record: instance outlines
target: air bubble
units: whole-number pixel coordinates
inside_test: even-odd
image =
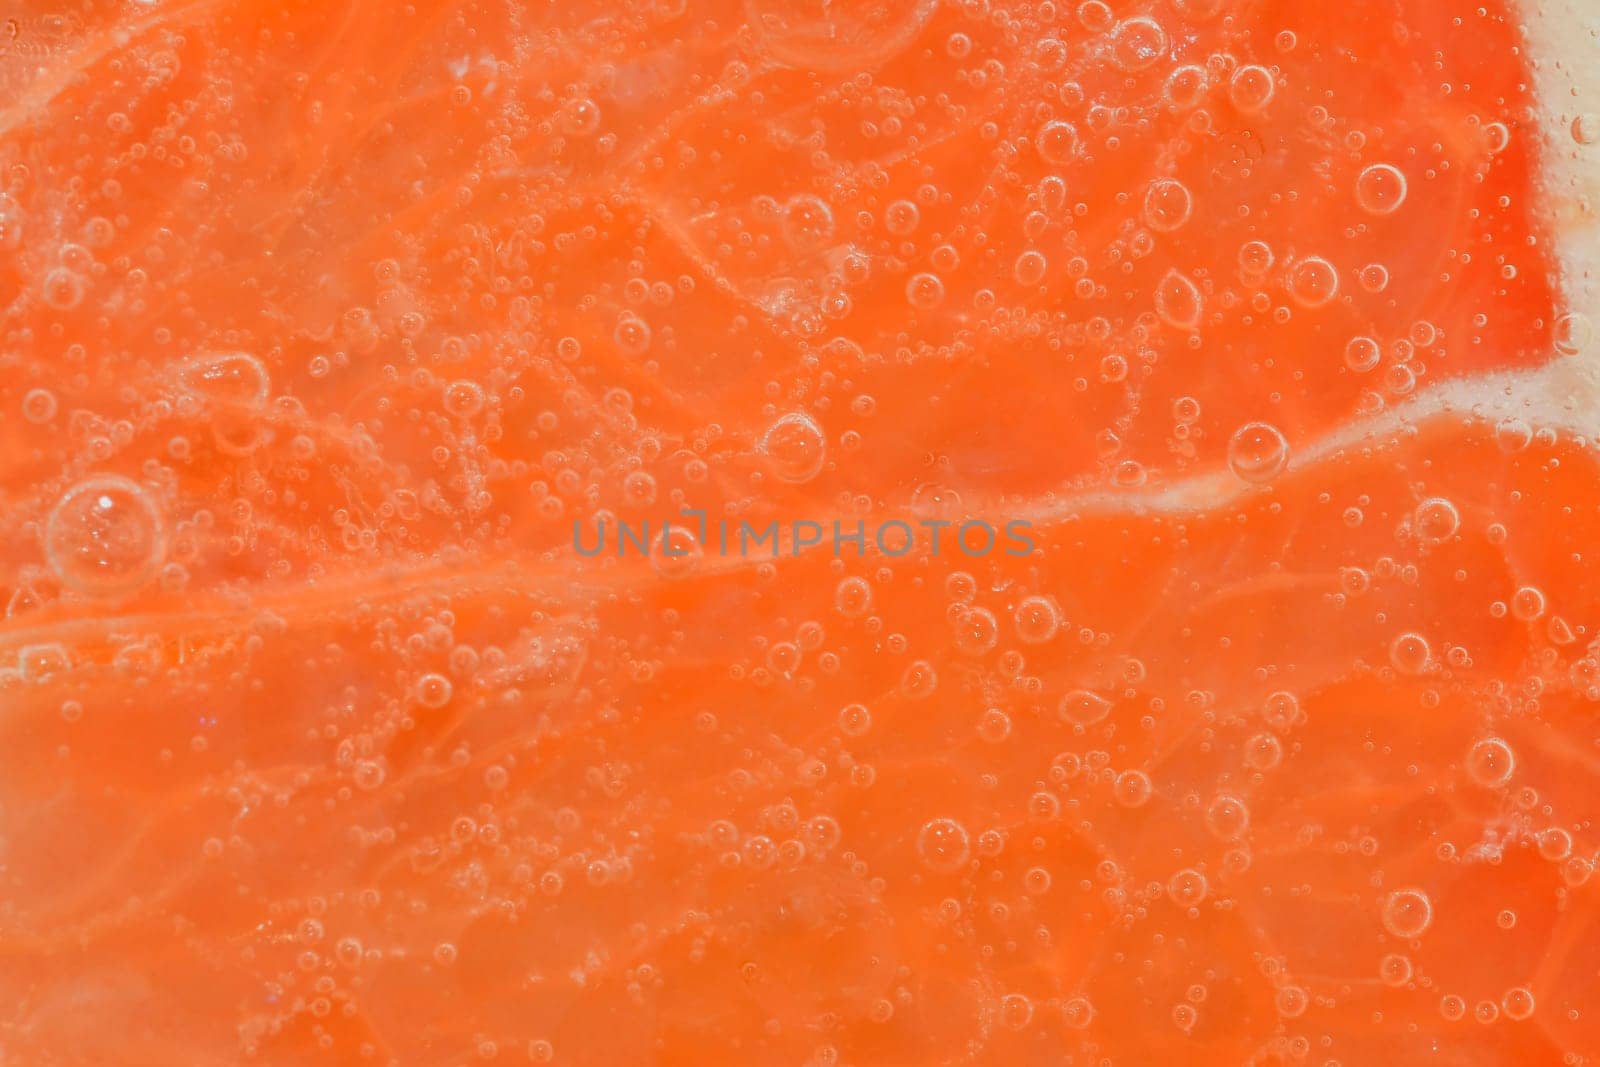
[[[1084,689],[1075,689],[1066,693],[1058,702],[1058,712],[1063,719],[1081,726],[1089,726],[1104,720],[1109,714],[1112,708],[1112,702],[1097,694]]]
[[[1416,888],[1405,888],[1389,894],[1384,898],[1381,909],[1381,919],[1386,930],[1395,937],[1409,941],[1419,937],[1429,929],[1433,919],[1432,903],[1425,892]]]
[[[952,873],[963,868],[970,858],[970,839],[967,829],[960,822],[950,818],[935,818],[924,824],[918,834],[916,841],[916,851],[925,867],[939,873]]]
[[[1179,179],[1163,178],[1151,182],[1144,198],[1142,214],[1145,222],[1151,229],[1164,233],[1175,231],[1188,221],[1192,213],[1192,197],[1187,187]]]
[[[1338,291],[1338,275],[1333,265],[1323,258],[1316,256],[1309,256],[1296,263],[1290,272],[1289,289],[1291,297],[1304,308],[1313,309],[1324,306],[1334,299]]]
[[[1190,331],[1198,327],[1202,309],[1202,297],[1194,282],[1174,269],[1169,269],[1156,288],[1154,299],[1156,312],[1163,322],[1179,330]]]
[[[1421,501],[1415,510],[1413,524],[1417,534],[1423,541],[1437,543],[1450,539],[1458,532],[1460,524],[1460,515],[1454,504],[1447,499],[1436,497]]]
[[[1466,772],[1473,782],[1485,788],[1501,788],[1510,781],[1515,769],[1515,758],[1512,750],[1505,740],[1496,737],[1490,737],[1476,742],[1469,751],[1466,760]]]
[[[1270,104],[1275,92],[1273,74],[1260,65],[1246,65],[1238,68],[1230,80],[1229,97],[1235,108],[1246,113],[1254,113],[1263,110]]]
[[[1205,815],[1206,826],[1211,834],[1222,841],[1232,841],[1242,837],[1248,828],[1250,819],[1249,809],[1245,802],[1237,796],[1223,793],[1216,796],[1208,806]]]
[[[1078,146],[1078,134],[1076,128],[1070,123],[1058,120],[1046,123],[1040,130],[1036,138],[1036,149],[1041,159],[1048,164],[1059,165],[1069,162],[1075,154]]]
[[[826,451],[824,434],[820,426],[805,412],[793,412],[781,417],[768,428],[758,443],[759,451],[768,458],[775,476],[786,482],[803,483],[811,480],[822,470]]]
[[[1407,182],[1403,173],[1393,165],[1386,163],[1377,163],[1364,168],[1356,180],[1356,200],[1361,209],[1374,216],[1386,216],[1394,213],[1403,203],[1407,196]]]
[[[1114,59],[1124,70],[1135,71],[1144,70],[1159,61],[1165,54],[1167,47],[1167,36],[1161,26],[1151,18],[1141,16],[1128,19],[1118,25],[1112,35],[1112,47]]]
[[[1028,644],[1043,644],[1054,638],[1060,625],[1059,614],[1051,600],[1041,596],[1027,596],[1019,602],[1013,614],[1013,620],[1019,641]]]
[[[1228,444],[1227,460],[1230,470],[1241,480],[1254,484],[1264,484],[1271,481],[1286,468],[1289,454],[1289,443],[1280,430],[1270,424],[1258,421],[1245,424],[1234,433]]]
[[[22,402],[22,415],[26,421],[36,424],[46,423],[55,417],[59,407],[54,393],[44,388],[33,388],[26,393]]]
[[[88,478],[67,491],[48,516],[44,529],[44,548],[48,562],[64,585],[90,596],[108,596],[133,591],[153,578],[165,554],[165,537],[161,515],[150,492],[132,480],[118,475],[104,474]]]
[[[1347,368],[1355,373],[1366,373],[1376,368],[1381,358],[1381,348],[1377,340],[1371,337],[1359,335],[1347,342],[1344,351],[1344,362]]]

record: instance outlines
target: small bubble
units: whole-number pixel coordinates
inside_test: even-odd
[[[1235,107],[1242,112],[1253,113],[1261,111],[1269,105],[1275,93],[1274,79],[1270,71],[1260,65],[1244,65],[1237,69],[1230,80],[1229,97]]]
[[[817,248],[825,244],[832,238],[834,231],[834,216],[828,204],[816,196],[802,194],[791,198],[785,206],[781,229],[785,240],[794,249],[805,251]]]
[[[1013,620],[1019,641],[1028,644],[1043,644],[1054,638],[1060,625],[1059,614],[1051,600],[1041,596],[1027,596],[1019,602],[1013,615]]]
[[[838,716],[838,724],[841,732],[850,737],[862,737],[870,731],[872,724],[871,714],[867,706],[857,703],[844,705]]]
[[[1403,954],[1391,953],[1383,957],[1379,965],[1379,977],[1386,985],[1399,988],[1410,982],[1413,976],[1413,966],[1409,958]]]
[[[1075,689],[1066,693],[1058,702],[1058,712],[1063,719],[1081,726],[1089,726],[1104,720],[1109,714],[1112,708],[1112,702],[1097,694],[1084,689]]]
[[[1490,737],[1476,742],[1469,751],[1466,760],[1466,770],[1472,781],[1485,788],[1500,788],[1509,782],[1515,770],[1515,759],[1512,749],[1502,738]]]
[[[1589,318],[1581,313],[1569,313],[1561,316],[1555,321],[1553,332],[1553,343],[1556,349],[1564,355],[1573,355],[1585,350],[1592,341],[1593,331]]]
[[[1078,145],[1078,134],[1076,128],[1070,123],[1058,120],[1046,123],[1040,130],[1036,138],[1036,149],[1041,159],[1048,164],[1059,165],[1069,162],[1076,153]]]
[[[1206,826],[1212,835],[1222,841],[1232,841],[1242,837],[1248,828],[1250,819],[1249,809],[1243,800],[1236,796],[1224,793],[1216,796],[1208,806],[1205,815]]]
[[[482,387],[475,382],[466,380],[458,380],[450,383],[445,389],[443,396],[443,407],[447,413],[457,418],[471,418],[481,411],[485,402],[485,396]]]
[[[837,613],[846,618],[853,619],[864,617],[872,608],[872,589],[870,583],[864,578],[857,576],[841,579],[835,589],[834,606]]]
[[[619,350],[628,355],[636,356],[641,355],[651,347],[652,331],[648,324],[636,316],[628,314],[620,318],[613,332],[613,340]]]
[[[1373,294],[1379,293],[1385,290],[1389,281],[1389,272],[1382,264],[1366,264],[1358,273],[1358,282],[1366,292]]]
[[[415,688],[417,702],[425,708],[437,710],[450,702],[453,694],[453,685],[449,679],[443,675],[429,672],[418,679]]]
[[[1031,1000],[1022,994],[1012,993],[1001,997],[1000,1017],[1002,1024],[1008,1029],[1015,1031],[1025,1030],[1032,1020],[1034,1012],[1034,1006]]]
[[[1431,649],[1426,639],[1418,633],[1408,632],[1397,636],[1390,645],[1389,654],[1390,661],[1394,668],[1403,674],[1412,675],[1420,674],[1427,669],[1431,660]]]
[[[1035,250],[1026,250],[1019,255],[1013,266],[1013,277],[1020,285],[1032,287],[1039,284],[1045,276],[1048,266],[1047,257]]]
[[[1262,275],[1271,268],[1274,261],[1274,255],[1269,245],[1262,240],[1251,240],[1243,243],[1240,247],[1237,258],[1241,272],[1248,277],[1256,277]]]
[[[1304,1014],[1309,1005],[1309,996],[1303,988],[1291,985],[1287,985],[1279,989],[1275,997],[1275,1005],[1278,1012],[1283,1018],[1296,1018]]]
[[[1289,442],[1276,427],[1264,422],[1250,422],[1239,428],[1230,439],[1227,451],[1227,460],[1230,470],[1241,480],[1254,484],[1268,483],[1286,468],[1289,454]]]
[[[1573,140],[1577,143],[1583,145],[1593,144],[1600,139],[1600,114],[1590,113],[1583,113],[1576,116],[1571,122],[1570,129]]]
[[[1304,308],[1313,309],[1324,306],[1334,299],[1338,290],[1338,277],[1335,268],[1326,259],[1316,256],[1308,256],[1295,263],[1290,273],[1288,282],[1291,297]]]
[[[758,444],[759,451],[769,459],[773,473],[781,480],[793,483],[803,483],[811,480],[820,472],[824,464],[826,449],[823,430],[811,416],[802,412],[792,412],[781,417],[766,430]]]
[[[1142,212],[1144,220],[1151,229],[1164,233],[1175,231],[1188,221],[1192,213],[1192,197],[1187,187],[1178,179],[1162,178],[1151,182],[1146,191]]]
[[[1384,216],[1392,214],[1403,204],[1407,195],[1407,182],[1403,173],[1393,165],[1386,163],[1376,163],[1362,170],[1356,181],[1356,200],[1362,210],[1374,216]]]
[[[46,274],[40,283],[40,294],[45,304],[54,309],[64,311],[76,308],[83,301],[87,287],[87,280],[81,275],[65,268],[56,268]]]
[[[1117,64],[1126,70],[1135,71],[1146,69],[1156,63],[1165,55],[1167,47],[1167,36],[1161,26],[1151,18],[1140,16],[1125,20],[1117,26],[1112,35],[1112,51]]]
[[[28,391],[23,398],[22,407],[23,417],[29,422],[36,424],[46,423],[55,417],[58,409],[56,395],[47,388],[35,388]]]
[[[98,597],[134,591],[153,577],[164,557],[166,540],[161,515],[151,494],[136,482],[118,475],[95,475],[69,489],[51,511],[44,526],[44,550],[49,563],[62,582],[78,592]]]
[[[1155,310],[1163,322],[1177,330],[1192,331],[1198,327],[1202,311],[1202,297],[1195,283],[1186,276],[1174,269],[1169,269],[1157,285],[1154,296]]]
[[[931,870],[941,873],[952,873],[964,867],[970,858],[970,838],[965,826],[952,818],[935,818],[924,824],[918,834],[916,841],[917,853],[923,864]]]
[[[1414,513],[1413,524],[1418,536],[1424,541],[1436,543],[1446,541],[1456,534],[1460,526],[1460,515],[1454,504],[1447,499],[1435,497],[1426,499],[1419,503]]]
[[[1409,941],[1420,937],[1431,925],[1433,917],[1432,905],[1428,896],[1421,889],[1405,888],[1389,894],[1383,900],[1381,911],[1382,923],[1389,933],[1398,938]]]
[[[1207,895],[1208,886],[1205,877],[1199,872],[1191,868],[1186,868],[1175,873],[1167,884],[1167,892],[1171,899],[1180,906],[1191,907],[1203,902]]]
[[[179,378],[184,388],[194,395],[210,402],[235,407],[256,408],[266,403],[270,392],[270,378],[266,367],[258,357],[247,352],[204,353],[186,361],[179,372]]]
[[[1502,994],[1501,1007],[1509,1020],[1522,1021],[1531,1017],[1534,1013],[1536,1005],[1533,993],[1525,987],[1515,987]]]
[[[915,309],[925,311],[938,307],[945,300],[945,287],[943,282],[938,276],[931,273],[923,272],[912,275],[906,286],[906,297],[909,304]]]
[[[1113,787],[1113,794],[1117,803],[1124,807],[1135,808],[1143,806],[1151,797],[1153,790],[1152,782],[1147,774],[1139,770],[1127,770],[1117,775]]]
[[[1355,373],[1366,373],[1376,368],[1381,358],[1381,348],[1377,340],[1371,337],[1358,335],[1350,339],[1344,349],[1344,362],[1347,368]]]

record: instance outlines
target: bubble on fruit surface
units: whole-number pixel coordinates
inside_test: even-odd
[[[1509,783],[1514,772],[1516,763],[1513,751],[1507,742],[1497,737],[1488,737],[1480,740],[1473,744],[1466,757],[1466,771],[1471,780],[1478,785],[1487,788],[1499,788]]]
[[[1238,68],[1231,77],[1228,90],[1229,99],[1238,110],[1248,114],[1263,111],[1271,102],[1275,93],[1274,79],[1270,70],[1258,65],[1245,65]]]
[[[1510,599],[1509,608],[1512,617],[1523,622],[1532,622],[1543,616],[1547,606],[1546,597],[1541,589],[1531,586],[1517,588]]]
[[[1593,327],[1588,317],[1581,313],[1566,313],[1556,319],[1552,333],[1553,343],[1557,350],[1564,355],[1575,355],[1588,348],[1593,338]]]
[[[763,434],[758,444],[759,451],[767,457],[776,476],[785,482],[800,483],[809,481],[820,472],[825,460],[825,439],[822,429],[810,415],[802,412],[793,412],[779,418]]]
[[[1249,827],[1250,815],[1248,807],[1242,799],[1232,794],[1222,793],[1213,798],[1205,812],[1206,827],[1213,836],[1222,841],[1233,841],[1243,836]]]
[[[453,417],[464,419],[472,418],[482,411],[486,400],[483,388],[475,382],[468,380],[457,380],[446,386],[443,395],[443,406],[445,411]]]
[[[1381,348],[1375,338],[1359,335],[1350,339],[1346,344],[1343,356],[1345,366],[1354,373],[1366,373],[1376,368],[1381,360]]]
[[[22,415],[26,421],[36,424],[46,423],[55,417],[58,410],[58,400],[51,390],[41,387],[31,389],[24,395],[21,407]]]
[[[1058,703],[1058,711],[1063,719],[1080,726],[1089,726],[1104,720],[1112,709],[1112,703],[1103,696],[1085,689],[1075,689],[1064,694]]]
[[[119,475],[103,474],[90,477],[70,488],[48,514],[43,533],[45,555],[52,569],[65,586],[90,596],[107,596],[130,592],[149,582],[164,561],[166,542],[162,515],[151,493],[137,482]]]
[[[1600,141],[1600,114],[1585,112],[1573,117],[1569,128],[1573,140],[1580,145],[1589,145]]]
[[[1506,991],[1501,998],[1500,1007],[1508,1018],[1514,1021],[1522,1021],[1531,1017],[1535,1012],[1536,1002],[1533,992],[1525,987],[1515,987]]]
[[[859,576],[851,576],[840,580],[835,589],[834,606],[837,613],[848,619],[861,618],[871,611],[873,602],[872,587],[866,579]]]
[[[832,71],[868,70],[901,52],[911,45],[937,6],[937,0],[884,0],[871,4],[833,4],[807,0],[745,0],[745,13],[765,52],[779,63],[792,68]]]
[[[1382,264],[1373,263],[1363,266],[1358,273],[1358,281],[1364,291],[1374,294],[1384,291],[1389,283],[1389,270]]]
[[[1415,675],[1423,673],[1431,663],[1432,653],[1428,641],[1421,635],[1414,632],[1405,632],[1394,638],[1389,647],[1389,658],[1392,665],[1402,674]]]
[[[1048,598],[1041,596],[1027,596],[1019,602],[1013,614],[1013,620],[1018,639],[1027,644],[1044,644],[1054,638],[1060,626],[1060,616],[1055,606]]]
[[[918,272],[909,279],[906,288],[907,301],[914,309],[926,311],[936,308],[945,300],[945,287],[943,282],[937,275],[926,272]]]
[[[1368,166],[1361,171],[1356,180],[1356,200],[1362,210],[1373,216],[1387,216],[1398,210],[1407,197],[1408,188],[1405,176],[1397,167],[1387,163],[1376,163]]]
[[[185,361],[178,374],[185,390],[205,400],[229,406],[252,408],[265,404],[270,391],[270,377],[262,361],[252,354],[243,352],[204,353]]]
[[[421,676],[415,684],[414,689],[416,700],[424,708],[435,710],[442,708],[450,702],[454,693],[454,686],[448,678],[439,673],[428,673]]]
[[[1153,784],[1148,774],[1140,770],[1126,770],[1117,775],[1113,784],[1113,796],[1118,804],[1127,808],[1138,808],[1148,802],[1153,792]]]
[[[1191,331],[1198,327],[1202,311],[1202,298],[1198,288],[1193,281],[1175,269],[1169,269],[1158,283],[1154,295],[1155,310],[1163,322],[1179,330]]]
[[[1177,904],[1184,907],[1193,907],[1206,899],[1209,884],[1203,874],[1192,868],[1186,868],[1175,873],[1168,881],[1167,890],[1169,897]]]
[[[1239,427],[1230,438],[1227,448],[1227,464],[1234,475],[1250,484],[1264,484],[1271,481],[1287,467],[1290,443],[1278,428],[1266,422],[1254,421]]]
[[[1164,233],[1175,231],[1188,221],[1192,213],[1192,197],[1189,190],[1181,181],[1171,178],[1161,178],[1151,182],[1146,191],[1143,203],[1142,214],[1145,222],[1151,229]]]
[[[1337,271],[1330,262],[1319,256],[1308,256],[1295,263],[1289,274],[1289,292],[1295,302],[1308,309],[1320,308],[1332,301],[1338,293],[1338,278]]]
[[[838,717],[838,725],[842,733],[849,737],[863,737],[871,730],[872,718],[870,711],[864,704],[852,703],[844,706],[840,711]]]
[[[782,222],[782,233],[787,243],[796,250],[807,251],[823,246],[833,237],[835,224],[832,210],[822,198],[803,193],[791,198],[785,206]]]
[[[1413,525],[1419,537],[1426,542],[1436,543],[1446,541],[1456,534],[1460,526],[1460,515],[1454,504],[1446,498],[1434,497],[1423,500],[1417,505],[1413,518]]]
[[[1158,62],[1165,54],[1167,47],[1167,36],[1165,30],[1154,20],[1144,15],[1122,21],[1112,33],[1112,53],[1117,64],[1126,70],[1133,71],[1143,70]]]
[[[1423,890],[1416,888],[1404,888],[1385,895],[1381,904],[1381,918],[1384,928],[1392,935],[1403,940],[1414,940],[1426,932],[1433,922],[1433,909],[1431,900]]]
[[[940,873],[952,873],[965,867],[971,855],[969,833],[963,824],[952,818],[941,817],[929,820],[921,827],[916,839],[916,849],[919,859],[928,869]]]
[[[1397,953],[1389,953],[1382,957],[1379,964],[1379,978],[1387,985],[1398,988],[1410,982],[1413,976],[1413,966],[1408,956]]]
[[[1068,163],[1075,155],[1079,141],[1077,129],[1070,123],[1059,120],[1053,120],[1044,124],[1039,130],[1035,140],[1036,151],[1042,160],[1048,164],[1057,165]]]

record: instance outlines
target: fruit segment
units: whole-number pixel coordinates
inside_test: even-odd
[[[1431,0],[1311,5],[1280,0],[413,0],[14,0],[0,33],[0,1064],[52,1065],[1077,1065],[1594,1064],[1600,1057],[1599,756],[1600,492],[1592,278],[1599,103],[1582,3],[1464,7]]]

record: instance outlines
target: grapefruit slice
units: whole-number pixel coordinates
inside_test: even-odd
[[[1595,705],[1600,700],[1592,260],[1599,113],[1579,3],[1457,9],[1428,0],[1345,7],[1250,0],[481,3],[24,2],[0,28],[0,1060],[22,1064],[1123,1064],[1588,1063],[1599,1057]]]

